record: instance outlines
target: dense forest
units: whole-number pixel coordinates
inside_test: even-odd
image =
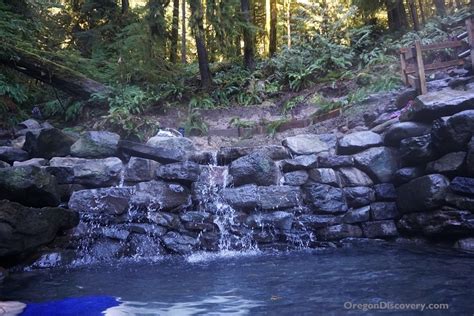
[[[126,135],[139,134],[150,128],[145,113],[160,112],[167,108],[180,106],[188,109],[187,127],[206,129],[200,120],[198,110],[220,107],[258,105],[269,99],[286,98],[281,111],[286,111],[300,101],[302,91],[318,84],[338,85],[342,82],[350,82],[344,96],[336,101],[320,96],[317,102],[325,110],[349,105],[374,92],[392,89],[400,85],[397,50],[419,38],[424,44],[448,38],[463,28],[463,21],[470,14],[474,2],[463,0],[134,0],[0,0],[0,124],[7,128],[33,114],[72,125],[80,121],[97,127],[117,130]]]

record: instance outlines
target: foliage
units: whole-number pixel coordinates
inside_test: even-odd
[[[188,113],[186,121],[184,122],[184,126],[186,135],[202,135],[208,132],[208,128],[206,124],[202,119],[199,109],[197,108],[192,107],[190,103],[188,110]]]

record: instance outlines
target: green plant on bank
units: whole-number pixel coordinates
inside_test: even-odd
[[[66,100],[65,102],[57,100],[53,100],[47,102],[42,105],[43,115],[47,118],[56,116],[60,116],[67,122],[73,122],[77,120],[80,116],[82,112],[84,105],[83,101],[75,100]]]
[[[206,93],[205,94],[201,94],[193,96],[190,100],[188,105],[189,109],[212,109],[217,107],[213,99]],[[193,111],[189,111],[187,112],[191,112]]]
[[[202,117],[198,108],[191,107],[191,102],[188,107],[188,114],[186,120],[183,125],[184,125],[185,133],[187,135],[196,135],[194,136],[202,135],[206,134],[208,131],[208,127],[207,125],[202,118]]]
[[[231,127],[236,128],[251,128],[256,126],[256,122],[252,121],[242,120],[238,117],[234,117],[230,120],[229,124]]]
[[[288,118],[283,118],[278,120],[269,122],[266,129],[268,134],[272,137],[276,136],[275,135],[278,131],[281,126],[286,123],[290,121],[289,120]]]
[[[292,98],[284,103],[282,110],[282,113],[286,115],[288,113],[292,110],[298,105],[304,101],[305,97],[306,96],[301,95]]]

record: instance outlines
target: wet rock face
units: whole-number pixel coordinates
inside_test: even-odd
[[[10,164],[12,164],[16,161],[24,161],[28,159],[29,155],[26,151],[17,148],[5,146],[0,146],[0,160],[1,160]]]
[[[192,237],[177,233],[178,232],[168,232],[162,239],[165,247],[174,252],[183,255],[191,253],[195,249],[198,244],[198,240]]]
[[[114,215],[121,215],[125,213],[129,210],[129,201],[131,198],[133,192],[131,187],[123,187],[119,188],[106,188],[87,190],[83,190],[74,192],[69,200],[68,207],[82,214],[87,214],[93,217],[99,217],[103,214]]]
[[[216,155],[218,165],[224,165],[229,164],[233,161],[241,157],[246,156],[256,151],[258,151],[266,155],[273,160],[281,160],[290,158],[289,152],[285,147],[281,146],[273,145],[263,146],[258,149],[251,147],[224,147],[220,148]]]
[[[36,157],[50,159],[53,157],[61,157],[69,155],[71,146],[76,142],[76,138],[55,128],[47,128],[39,130],[37,133],[27,132],[23,149],[29,153],[31,157]]]
[[[397,191],[398,195],[397,200],[398,209],[403,213],[420,212],[436,208],[442,206],[447,193],[449,185],[449,181],[445,176],[438,174],[432,174],[415,179],[399,187]]]
[[[372,188],[359,186],[360,187],[350,187],[344,188],[344,192],[347,203],[349,207],[355,208],[364,206],[369,204],[375,201],[375,192]]]
[[[177,150],[182,151],[189,155],[196,151],[193,141],[187,138],[183,137],[178,137],[158,136],[154,136],[147,141],[146,145],[157,148],[162,148],[170,150]]]
[[[297,155],[305,155],[316,154],[328,151],[329,149],[328,145],[324,142],[319,139],[318,135],[312,134],[304,134],[286,138],[283,142],[283,145],[289,149],[293,153]]]
[[[401,158],[405,165],[413,166],[419,164],[426,163],[435,159],[437,155],[435,150],[431,141],[431,135],[423,135],[425,136],[414,137],[403,139],[400,144],[400,152]]]
[[[289,172],[284,174],[284,184],[294,186],[300,186],[306,183],[309,177],[307,172],[303,170],[299,170],[297,171]]]
[[[185,183],[189,184],[198,180],[201,171],[199,165],[195,163],[190,161],[181,162],[159,166],[156,171],[156,176],[161,179]]]
[[[455,174],[463,171],[466,154],[465,152],[454,152],[447,154],[435,161],[428,163],[426,169],[426,173],[438,173],[451,175],[449,174]]]
[[[42,209],[26,207],[18,203],[11,202],[6,200],[0,200],[0,258],[4,258],[35,251],[38,247],[51,242],[59,231],[70,229],[76,226],[79,222],[79,217],[77,213],[66,209],[53,207],[40,208]]]
[[[264,154],[257,152],[240,158],[232,162],[229,168],[229,173],[233,178],[233,185],[238,186],[248,184],[254,184],[264,186],[273,185],[277,184],[279,171],[277,166],[274,161]]]
[[[474,197],[474,178],[461,177],[458,177],[454,178],[450,185],[450,189],[454,192],[458,194],[470,196]]]
[[[354,156],[357,166],[363,171],[364,171],[374,178],[374,180],[381,182],[389,182],[393,180],[393,175],[400,166],[399,154],[395,149],[387,147],[375,147],[362,152]]]
[[[456,114],[446,119],[445,118],[437,120],[433,126],[432,135],[433,143],[435,148],[444,153],[451,151],[464,151],[474,132],[474,109],[472,110],[464,111]]]
[[[177,184],[172,184],[159,181],[151,181],[149,182],[144,182],[137,184],[134,188],[134,193],[130,201],[131,205],[140,209],[160,211],[166,211],[177,212],[191,205],[191,198],[189,190],[181,185]]]
[[[362,229],[365,237],[370,238],[390,238],[398,236],[398,231],[394,221],[390,220],[384,220],[382,221],[371,221],[362,223]]]
[[[351,168],[343,167],[345,168],[340,168],[338,171],[342,186],[369,186],[373,185],[373,182],[369,176],[365,173],[356,168]]]
[[[60,202],[60,196],[57,183],[56,178],[40,168],[32,166],[24,166],[22,167],[18,167],[0,168],[0,199],[7,199],[11,201],[21,202],[23,205],[40,207],[45,206],[57,206]]]
[[[345,198],[344,193],[341,189],[333,187],[329,185],[323,184],[313,184],[309,185],[305,185],[303,189],[305,194],[305,202],[309,204],[314,211],[314,212],[324,214],[333,214],[342,213],[346,212],[348,208],[346,202]]]
[[[302,199],[300,190],[298,187],[288,186],[269,186],[267,187],[259,187],[257,191],[258,199],[258,205],[264,210],[273,210],[286,208],[297,207]]]
[[[233,208],[237,210],[246,211],[251,211],[256,209],[258,204],[257,197],[258,199],[257,190],[257,185],[246,185],[236,188],[226,188],[222,191],[222,195],[225,202],[226,202]]]
[[[376,147],[382,145],[382,139],[380,135],[376,133],[369,131],[358,132],[349,134],[340,139],[337,144],[337,153],[340,155],[348,155],[357,153],[371,147]]]
[[[115,156],[117,155],[118,143],[120,139],[119,135],[114,133],[103,131],[90,131],[83,134],[71,147],[71,155],[75,157],[86,158],[105,158]]]
[[[412,137],[416,137],[424,135],[429,134],[431,129],[431,125],[422,123],[412,122],[402,122],[391,125],[387,130],[384,135],[384,141],[385,145],[390,146],[398,146],[403,139]]]
[[[158,163],[152,160],[141,158],[135,157],[131,157],[126,167],[124,175],[124,181],[133,183],[150,181],[154,179],[156,171],[159,165]]]
[[[316,234],[319,240],[328,241],[339,240],[344,238],[353,237],[362,237],[363,233],[360,227],[356,225],[346,224],[341,224],[337,225],[331,226],[315,230]]]
[[[306,170],[314,168],[316,168],[318,163],[317,162],[317,155],[312,154],[314,155],[305,155],[297,156],[296,158],[283,160],[281,163],[281,168],[283,172],[288,172],[300,170]]]

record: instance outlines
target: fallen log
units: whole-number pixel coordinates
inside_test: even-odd
[[[30,77],[34,78],[52,86],[72,96],[84,99],[89,99],[93,93],[107,93],[109,89],[103,84],[87,77],[81,73],[71,69],[65,66],[46,59],[38,55],[5,43],[0,52],[0,63],[18,71]]]

